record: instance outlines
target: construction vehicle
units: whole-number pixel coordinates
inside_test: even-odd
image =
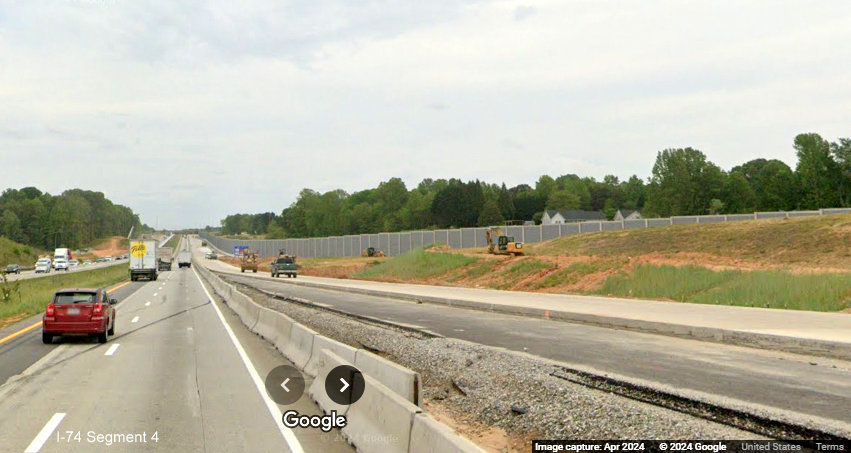
[[[492,227],[485,231],[488,247],[488,253],[499,255],[506,255],[521,256],[525,254],[523,250],[523,242],[515,242],[515,241],[513,236],[505,236],[502,230],[497,227]]]
[[[251,270],[252,272],[256,273],[258,269],[258,253],[249,251],[249,249],[242,249],[241,263],[240,268],[243,273],[247,270]]]
[[[287,254],[282,249],[276,259],[270,264],[271,276],[276,278],[282,274],[289,278],[297,278],[297,271],[298,267],[295,262],[296,257]]]
[[[362,257],[384,257],[385,255],[383,251],[379,250],[377,250],[373,247],[368,247],[366,250],[362,251]]]

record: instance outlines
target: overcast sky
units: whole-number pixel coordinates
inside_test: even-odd
[[[151,226],[174,228],[215,224],[228,213],[280,211],[293,202],[301,188],[361,190],[398,175],[410,188],[426,177],[532,184],[542,174],[649,176],[657,151],[670,147],[695,146],[724,169],[757,157],[778,158],[794,166],[793,138],[799,132],[818,132],[830,140],[851,135],[851,7],[850,1],[711,0],[373,1],[337,0],[149,1],[113,0],[0,0],[0,188],[32,186],[57,194],[74,187],[102,191],[113,201],[130,206]]]

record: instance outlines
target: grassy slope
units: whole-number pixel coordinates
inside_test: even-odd
[[[688,225],[618,231],[570,236],[539,244],[533,244],[530,248],[534,254],[551,255],[631,256],[650,254],[704,253],[708,255],[750,262],[766,262],[770,264],[784,266],[831,267],[851,268],[851,215],[833,215],[833,216],[747,221],[700,225]]]
[[[0,326],[4,325],[5,321],[22,319],[35,314],[41,313],[56,290],[69,287],[95,287],[108,286],[128,279],[127,265],[116,265],[109,267],[88,271],[65,273],[53,273],[46,277],[9,282],[6,284],[13,288],[17,287],[20,290],[13,293],[13,298],[11,302],[3,302],[0,298]],[[0,279],[0,288],[3,284]]]
[[[174,251],[176,255],[177,249],[178,251],[177,247],[182,236],[183,235],[177,234],[176,234],[162,247],[171,247]]]
[[[0,266],[4,269],[7,264],[18,264],[24,267],[32,266],[37,260],[40,253],[45,254],[36,248],[15,242],[4,237],[0,237]]]
[[[684,301],[699,303],[829,311],[847,310],[851,305],[851,215],[779,219],[703,225],[692,225],[596,233],[571,236],[528,246],[530,257],[509,259],[479,254],[470,256],[470,251],[429,252],[419,249],[349,276],[353,277],[450,284],[464,286],[562,293],[580,293]]]
[[[402,280],[425,279],[441,276],[454,269],[466,266],[475,263],[478,259],[458,254],[428,251],[424,248],[418,248],[410,252],[383,262],[356,274],[355,277],[367,277]]]

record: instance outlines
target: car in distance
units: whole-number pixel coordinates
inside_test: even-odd
[[[74,259],[74,260],[69,261],[69,267],[75,267],[80,265],[80,264],[79,260]]]
[[[35,267],[35,273],[49,273],[51,270],[51,263],[50,259],[45,258],[41,258],[36,262]]]
[[[51,344],[56,336],[67,335],[95,335],[99,343],[105,343],[110,335],[115,335],[115,312],[113,305],[118,301],[109,298],[108,294],[104,288],[70,288],[57,291],[46,308],[42,324],[42,341],[46,344]]]
[[[206,260],[207,259],[211,259],[215,260],[218,258],[216,253],[214,252],[210,252],[205,255]]]
[[[67,272],[69,270],[69,266],[68,261],[63,258],[57,258],[56,260],[55,258],[53,265],[55,270],[60,271],[58,270],[63,270]]]
[[[10,273],[19,274],[21,273],[20,267],[18,264],[10,264],[6,266],[5,271],[6,274],[12,274]]]

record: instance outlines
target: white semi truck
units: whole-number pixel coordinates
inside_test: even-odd
[[[156,280],[158,276],[157,242],[152,240],[146,240],[144,241],[139,240],[130,242],[129,266],[130,280],[135,281],[144,278],[151,280]]]

